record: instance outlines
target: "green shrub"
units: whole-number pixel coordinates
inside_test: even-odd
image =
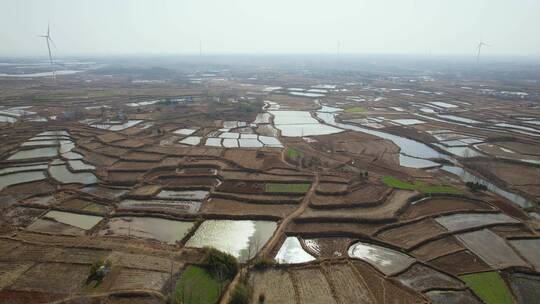
[[[249,287],[247,286],[243,283],[240,282],[236,284],[236,285],[229,301],[229,304],[249,304],[251,296],[250,295],[251,293]]]
[[[238,272],[239,266],[236,258],[229,254],[220,251],[214,248],[206,247],[205,250],[206,256],[203,262],[206,266],[209,272],[215,279],[220,280],[228,279],[231,280],[235,277]]]
[[[97,260],[99,261],[94,262],[91,267],[86,282],[87,284],[93,281],[96,281],[96,285],[100,283],[108,273],[112,267],[112,263],[109,261]]]
[[[253,265],[254,268],[258,270],[263,270],[269,268],[270,268],[276,265],[276,261],[272,259],[261,258],[261,259],[256,260]]]

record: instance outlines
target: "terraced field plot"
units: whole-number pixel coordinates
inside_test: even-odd
[[[59,60],[55,82],[43,62],[27,65],[28,58],[0,64],[0,303],[141,303],[164,304],[169,297],[183,303],[230,303],[233,298],[255,303],[483,303],[534,302],[538,297],[539,170],[540,140],[537,65],[498,63],[494,74],[489,61],[482,61],[482,69],[457,60],[450,71],[432,62],[417,65],[388,58],[366,62],[345,55],[337,62],[286,59],[244,58],[246,64],[231,64],[221,57],[201,56],[198,60],[140,59],[83,62]],[[61,74],[61,65],[72,66],[77,74]],[[5,77],[14,72],[32,77]]]
[[[499,304],[513,303],[510,293],[506,287],[503,280],[500,277],[498,273],[494,272],[483,272],[485,273],[480,273],[465,275],[459,277],[468,284],[473,290],[482,300],[488,304],[501,303]]]

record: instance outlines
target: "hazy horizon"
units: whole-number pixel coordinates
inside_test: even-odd
[[[47,56],[45,41],[37,36],[45,33],[50,21],[51,36],[58,48],[53,48],[53,56],[92,56],[141,55],[146,56],[169,55],[198,55],[201,49],[204,55],[296,55],[303,54],[322,55],[337,54],[338,50],[343,55],[400,55],[475,56],[479,41],[483,41],[490,45],[482,49],[483,57],[540,57],[540,37],[536,32],[540,25],[540,2],[530,0],[516,1],[494,0],[465,1],[419,0],[397,1],[352,1],[348,0],[326,1],[260,1],[236,0],[226,1],[194,0],[178,1],[118,0],[114,1],[22,0],[4,0],[0,14],[0,57]]]

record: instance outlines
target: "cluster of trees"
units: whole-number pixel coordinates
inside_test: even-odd
[[[241,113],[246,113],[250,114],[251,113],[255,113],[260,112],[264,104],[262,101],[255,101],[253,102],[240,102],[236,104],[235,110]]]

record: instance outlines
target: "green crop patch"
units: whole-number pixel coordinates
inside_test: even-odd
[[[361,113],[366,111],[366,109],[362,107],[358,106],[357,107],[353,107],[346,109],[345,108],[345,113]]]
[[[419,191],[423,193],[436,193],[457,194],[461,194],[461,191],[452,186],[444,185],[431,185],[417,180],[414,184],[403,181],[395,177],[391,176],[385,176],[381,179],[384,184],[390,187],[405,190],[415,190]]]
[[[303,156],[303,153],[300,151],[293,148],[288,148],[286,152],[288,158],[289,158],[293,159],[298,158]]]
[[[265,192],[274,193],[306,193],[309,189],[311,184],[307,183],[268,183],[266,184],[265,185]]]
[[[188,266],[181,276],[177,283],[173,299],[173,303],[178,304],[198,304],[217,303],[223,289],[224,283],[216,280],[203,268],[195,266]]]
[[[509,304],[513,303],[512,298],[503,280],[496,271],[487,272],[470,274],[459,276],[486,304]]]

